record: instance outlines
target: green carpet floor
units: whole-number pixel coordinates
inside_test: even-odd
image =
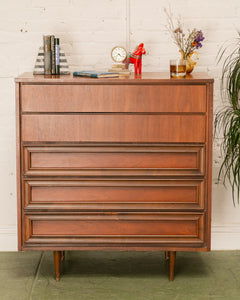
[[[92,299],[106,300],[110,299],[121,300],[172,300],[202,300],[211,299],[240,300],[240,251],[215,251],[208,253],[178,252],[176,261],[175,278],[173,282],[168,282],[168,265],[164,258],[164,252],[71,252],[66,252],[66,257],[63,265],[60,283],[55,281],[54,276],[53,256],[52,252],[0,252],[0,300],[45,300]]]

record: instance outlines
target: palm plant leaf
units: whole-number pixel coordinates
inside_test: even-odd
[[[224,186],[228,181],[231,185],[233,202],[235,205],[235,194],[237,191],[237,201],[239,204],[240,186],[240,32],[238,32],[239,36],[235,41],[227,46],[223,46],[218,53],[218,63],[223,59],[230,47],[232,51],[227,56],[223,62],[221,82],[221,86],[222,98],[227,98],[228,102],[223,108],[217,112],[214,123],[215,130],[222,128],[223,130],[223,139],[221,145],[221,152],[223,156],[223,161],[219,169],[218,180],[223,176],[223,180]]]

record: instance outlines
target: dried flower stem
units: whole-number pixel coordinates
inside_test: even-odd
[[[186,59],[188,55],[194,51],[194,50],[199,48],[202,47],[201,41],[205,39],[201,30],[197,31],[195,27],[192,31],[188,30],[188,35],[186,36],[183,31],[182,26],[183,28],[183,25],[180,20],[180,18],[177,19],[177,25],[175,28],[173,21],[173,15],[170,8],[168,12],[166,8],[164,8],[165,13],[167,17],[167,23],[168,23],[166,27],[169,32],[171,35],[174,42],[178,47],[183,54],[184,59]]]

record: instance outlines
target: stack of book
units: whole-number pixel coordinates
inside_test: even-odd
[[[120,76],[121,75],[130,75],[130,71],[127,69],[125,64],[123,63],[116,63],[118,64],[113,64],[111,69],[107,70],[110,72],[118,72]]]
[[[60,73],[60,53],[59,42],[59,38],[55,38],[55,36],[53,35],[45,35],[44,37],[43,35],[43,39],[44,59],[44,74],[47,75],[59,75]]]

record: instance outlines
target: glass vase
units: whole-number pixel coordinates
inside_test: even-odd
[[[186,56],[184,52],[180,50],[181,55],[181,59],[185,59],[187,63],[186,64],[186,73],[188,73],[188,74],[192,72],[194,68],[195,65],[197,65],[198,55],[199,54],[195,51],[192,52]]]

